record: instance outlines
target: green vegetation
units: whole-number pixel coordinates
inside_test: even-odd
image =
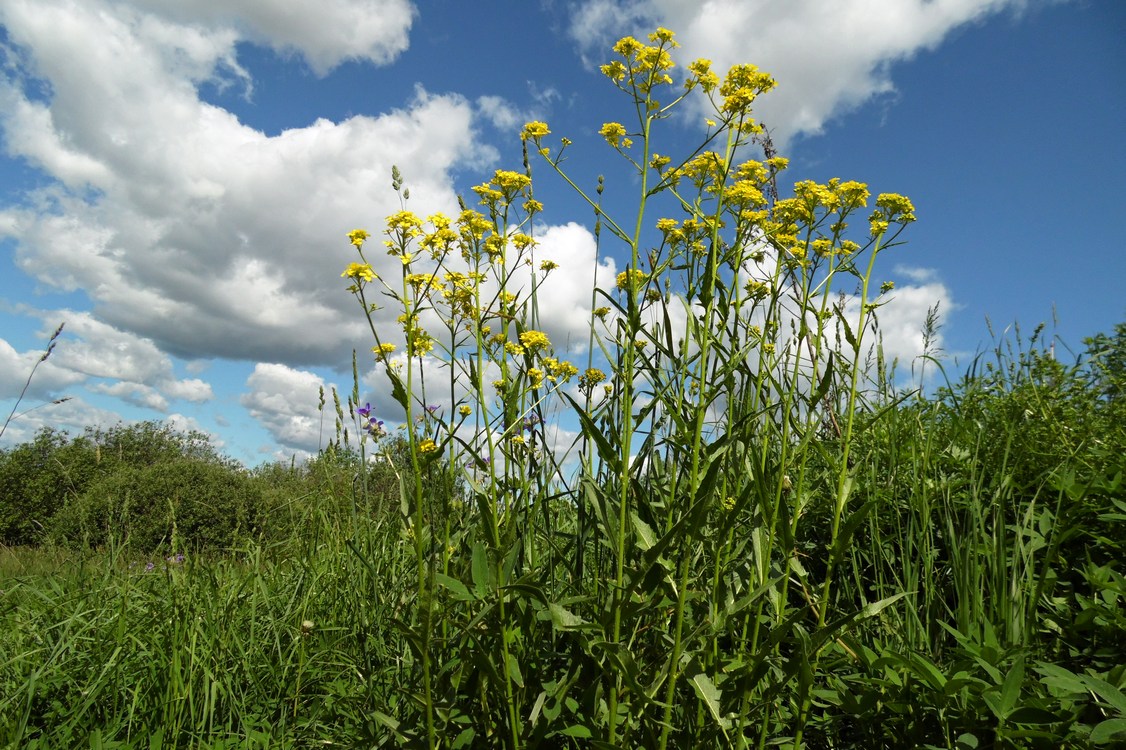
[[[0,560],[0,741],[14,747],[256,747],[932,748],[1113,746],[1126,740],[1126,590],[1121,553],[1126,507],[1126,428],[1122,392],[1126,326],[1094,338],[1074,365],[1059,362],[1041,336],[1007,338],[932,395],[900,392],[880,352],[877,314],[893,289],[874,280],[877,262],[915,217],[905,197],[881,193],[867,217],[868,187],[856,182],[798,183],[791,198],[778,198],[776,179],[785,166],[749,114],[751,102],[774,82],[752,66],[736,66],[721,83],[704,60],[689,64],[688,84],[715,104],[705,145],[680,159],[656,155],[654,133],[682,96],[671,87],[673,35],[662,28],[646,43],[622,39],[603,73],[633,101],[637,127],[606,122],[600,133],[638,171],[638,215],[620,223],[600,210],[602,184],[590,200],[602,233],[630,254],[614,289],[595,289],[586,368],[568,362],[542,329],[537,297],[554,264],[536,263],[531,165],[536,153],[572,186],[544,122],[524,127],[529,165],[523,173],[500,171],[474,190],[485,208],[422,220],[404,207],[409,195],[397,170],[392,182],[405,204],[383,232],[403,278],[381,280],[364,256],[365,230],[349,233],[360,259],[343,272],[375,336],[373,351],[405,416],[403,433],[389,439],[354,389],[347,403],[361,443],[343,441],[348,420],[336,401],[338,441],[309,464],[245,470],[215,454],[204,441],[147,424],[70,437],[49,431],[0,456],[0,519],[7,550]],[[548,439],[560,412],[580,430],[574,453],[559,456]],[[752,144],[767,150],[764,162],[735,158]]]

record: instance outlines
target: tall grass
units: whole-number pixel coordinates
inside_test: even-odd
[[[704,60],[689,64],[685,89],[672,88],[672,33],[659,28],[646,43],[624,38],[602,72],[624,93],[635,122],[602,126],[607,145],[636,170],[636,212],[616,218],[577,186],[543,122],[526,125],[524,171],[498,171],[458,217],[414,216],[402,174],[392,175],[403,209],[387,219],[383,249],[401,261],[402,277],[381,279],[367,259],[367,230],[349,233],[359,258],[343,272],[371,328],[374,356],[403,412],[403,450],[386,456],[396,471],[391,504],[362,460],[303,500],[299,530],[277,549],[252,544],[218,559],[134,565],[114,552],[52,578],[22,572],[4,582],[1,735],[16,746],[90,746],[735,747],[1058,746],[1114,741],[1126,721],[1121,646],[1123,578],[1108,550],[1124,514],[1121,453],[1092,446],[1124,445],[1078,369],[1063,368],[1039,350],[997,350],[996,362],[929,397],[897,391],[880,353],[877,314],[893,288],[879,282],[878,263],[915,216],[906,197],[870,192],[857,182],[796,183],[792,198],[777,195],[785,164],[751,116],[750,104],[774,82],[752,66],[736,66],[721,80]],[[599,242],[629,258],[613,289],[594,288],[589,350],[564,353],[546,335],[539,302],[556,264],[537,257],[532,163],[578,189],[595,213]],[[713,107],[706,142],[690,154],[662,155],[659,130],[694,89]],[[383,430],[356,388],[349,400],[366,452]],[[572,426],[579,436],[571,452],[557,449],[553,436]],[[1091,435],[1052,436],[1088,421]]]

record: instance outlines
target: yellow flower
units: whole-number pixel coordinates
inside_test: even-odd
[[[539,267],[541,271],[549,272],[558,268],[559,267],[557,263],[553,261],[549,260],[545,260],[541,262]]]
[[[542,385],[545,375],[544,370],[537,368],[530,368],[527,370],[531,389],[537,389]]]
[[[605,372],[597,368],[588,368],[580,378],[579,383],[580,390],[589,394],[597,384],[602,383],[606,378]]]
[[[616,83],[620,83],[626,77],[627,71],[626,67],[619,61],[612,61],[612,62],[601,66],[600,71],[608,78]]]
[[[369,282],[373,281],[378,278],[371,266],[367,264],[351,263],[340,276],[346,278],[352,278],[360,281]]]
[[[696,85],[700,85],[705,92],[709,93],[719,85],[719,78],[711,69],[712,61],[707,59],[701,58],[687,65],[691,75],[685,84],[686,88],[691,88]],[[714,127],[715,123],[709,120],[709,127]]]
[[[620,272],[616,279],[616,287],[620,290],[627,291],[625,290],[633,291],[646,282],[648,275],[641,270],[634,269]]]
[[[519,338],[522,345],[529,351],[534,353],[539,350],[550,346],[550,342],[546,334],[540,331],[530,330],[520,333]]]
[[[626,129],[622,124],[614,122],[608,122],[603,125],[599,132],[613,148],[623,147],[627,148],[633,143],[627,138],[623,138],[626,134]]]
[[[812,248],[814,253],[821,257],[829,257],[832,253],[832,244],[830,240],[826,238],[819,238],[812,241]]]
[[[613,47],[613,51],[624,58],[629,59],[635,55],[640,50],[644,47],[639,41],[632,37],[628,36],[620,39]]]
[[[915,222],[914,207],[911,201],[903,195],[892,193],[883,193],[877,197],[877,207],[883,210],[888,221],[897,221],[903,223]]]
[[[380,355],[386,355],[394,352],[397,348],[395,344],[389,343],[384,343],[372,348],[373,352]]]
[[[423,222],[419,217],[412,212],[403,210],[387,217],[388,233],[398,232],[405,236],[417,236],[421,234]]]
[[[532,247],[538,244],[535,239],[523,233],[514,233],[511,238],[512,243],[520,250],[523,250],[529,247]]]
[[[490,184],[496,185],[508,196],[512,196],[529,186],[531,181],[526,174],[508,170],[497,170]]]
[[[761,299],[766,297],[770,293],[770,288],[764,281],[752,280],[745,285],[745,289],[750,297],[754,299]]]
[[[357,247],[361,247],[364,241],[370,236],[369,233],[361,229],[357,229],[348,233],[348,236],[351,243]]]
[[[524,348],[513,342],[509,341],[504,343],[504,348],[507,353],[513,356],[520,356],[524,354]]]
[[[720,111],[735,115],[744,115],[749,113],[751,105],[758,95],[772,89],[775,85],[774,79],[768,74],[762,72],[754,65],[745,64],[733,66],[729,71],[720,89],[720,94],[725,98]]]
[[[458,407],[458,413],[463,417],[469,417],[472,413],[472,408],[468,405],[463,404]]]
[[[428,438],[420,442],[418,448],[419,453],[424,454],[432,453],[437,451],[438,447],[434,440]]]
[[[521,134],[521,139],[525,141],[529,139],[538,139],[551,133],[546,123],[538,121],[532,121],[526,123]]]

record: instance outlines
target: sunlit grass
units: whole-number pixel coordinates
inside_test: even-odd
[[[602,125],[607,145],[636,172],[636,214],[613,218],[600,210],[604,183],[585,193],[573,180],[545,122],[524,127],[525,171],[498,170],[457,217],[414,215],[404,175],[391,175],[403,205],[377,239],[361,228],[347,234],[359,258],[342,273],[371,329],[370,356],[402,410],[395,438],[360,396],[360,355],[351,395],[332,394],[337,438],[310,466],[245,470],[148,428],[89,435],[72,442],[49,434],[4,457],[13,492],[0,517],[5,533],[41,547],[0,552],[0,740],[19,747],[962,747],[1078,747],[1118,741],[1126,721],[1120,545],[1126,447],[1116,369],[1056,363],[1039,337],[1002,341],[963,376],[928,395],[902,389],[882,357],[877,316],[894,288],[878,281],[879,258],[895,250],[914,215],[909,199],[849,181],[799,182],[787,198],[777,188],[786,164],[750,115],[750,104],[774,82],[752,66],[736,66],[722,80],[705,61],[690,62],[686,88],[672,85],[674,37],[662,28],[644,42],[625,38],[603,71],[627,96],[634,122]],[[612,289],[593,289],[589,348],[568,353],[547,335],[539,295],[557,265],[537,261],[533,163],[577,189],[597,216],[598,239],[629,255]],[[692,154],[658,155],[661,122],[694,89],[713,104],[707,141]],[[565,419],[580,437],[568,453],[551,449],[547,432]],[[395,277],[380,278],[373,253],[390,253]]]

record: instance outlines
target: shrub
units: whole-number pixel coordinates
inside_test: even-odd
[[[79,499],[60,513],[53,527],[58,537],[72,543],[100,546],[119,541],[136,550],[151,551],[174,545],[175,549],[225,549],[254,534],[261,525],[262,489],[245,472],[225,465],[184,458],[143,466],[125,466],[93,483]]]

